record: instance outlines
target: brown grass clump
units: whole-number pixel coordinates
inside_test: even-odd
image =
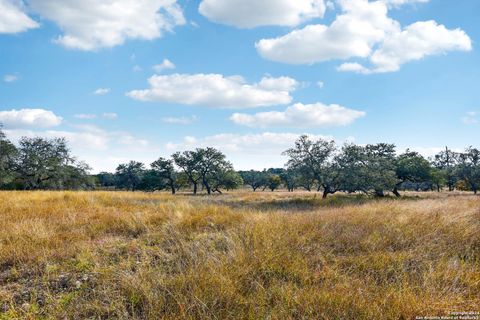
[[[237,193],[212,197],[171,196],[163,193],[89,192],[0,192],[0,319],[84,319],[409,319],[418,316],[444,315],[456,311],[480,311],[480,197],[459,195],[454,197],[428,195],[420,198],[374,200],[363,197],[338,195],[324,201],[306,193]]]

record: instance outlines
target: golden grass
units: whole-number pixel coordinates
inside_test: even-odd
[[[323,201],[307,193],[240,192],[212,197],[116,192],[0,192],[0,319],[84,319],[329,319],[408,319],[418,316],[442,315],[454,311],[480,311],[480,197],[459,195],[454,197],[431,195],[421,198],[375,200],[361,197],[339,195]]]

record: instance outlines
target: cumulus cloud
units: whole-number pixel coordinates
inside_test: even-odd
[[[29,0],[29,9],[43,17],[56,23],[63,30],[64,34],[57,37],[54,41],[70,49],[89,50],[112,47],[122,44],[128,39],[140,39],[151,40],[161,37],[164,32],[172,31],[174,27],[186,23],[182,10],[175,0],[113,0],[99,1],[89,0],[85,1],[71,0]]]
[[[325,10],[325,4],[323,0],[297,0],[293,1],[289,0],[202,0],[199,7],[199,12],[211,21],[241,28],[252,28],[260,26],[276,25],[281,26],[295,26],[309,19],[323,17]]]
[[[171,75],[154,75],[148,80],[151,88],[144,90],[136,90],[128,92],[127,96],[140,101],[151,101],[203,106],[217,108],[251,108],[287,104],[292,101],[291,92],[294,91],[298,84],[296,80],[286,77],[272,78],[274,77],[264,77],[259,83],[249,84],[240,76],[236,76],[226,77],[220,74],[173,74]]]
[[[165,70],[171,70],[176,68],[174,67],[176,67],[174,63],[167,59],[164,59],[162,63],[160,64],[155,65],[153,68],[155,72],[160,73]]]
[[[311,104],[306,105],[298,103],[289,107],[284,111],[278,111],[262,112],[251,115],[248,114],[236,113],[231,116],[230,120],[237,124],[252,127],[293,127],[297,128],[318,127],[342,126],[350,124],[358,118],[364,116],[365,112],[354,110],[338,105],[325,105],[321,103]]]
[[[347,60],[353,58],[368,58],[373,67],[367,67],[357,62],[346,62],[338,67],[338,71],[346,71],[366,74],[378,72],[390,72],[399,70],[401,65],[410,61],[418,60],[430,55],[437,55],[452,51],[471,51],[471,40],[465,32],[459,29],[448,29],[434,21],[423,21],[414,23],[402,29],[400,23],[388,16],[388,7],[417,2],[427,2],[420,0],[390,0],[369,2],[368,0],[338,0],[342,12],[329,26],[320,24],[310,25],[277,38],[263,39],[256,43],[257,50],[261,56],[267,59],[280,62],[294,64],[309,64],[333,60]]]
[[[189,117],[166,117],[162,119],[163,123],[182,125],[188,125],[194,123],[197,119],[197,117],[196,116],[193,116]]]
[[[267,59],[275,61],[296,64],[308,64],[336,59],[347,59],[353,57],[368,57],[374,44],[382,40],[388,32],[392,32],[399,29],[399,24],[387,16],[388,8],[383,2],[370,2],[366,0],[342,0],[338,2],[342,9],[343,13],[337,16],[334,22],[329,26],[320,24],[310,25],[277,38],[269,39],[263,39],[256,43],[256,47],[261,56]]]
[[[95,95],[104,95],[108,94],[111,90],[110,88],[100,88],[96,89],[93,93]]]
[[[14,109],[7,111],[0,111],[0,121],[7,129],[16,128],[46,128],[58,126],[62,123],[62,117],[56,115],[51,111],[46,110],[42,109],[22,109],[18,110]]]
[[[443,54],[449,51],[470,51],[472,48],[471,39],[463,30],[459,29],[449,30],[444,25],[440,25],[433,21],[417,22],[408,26],[402,31],[389,35],[372,55],[370,59],[374,67],[373,72],[390,72],[399,70],[401,65],[410,61],[419,60],[426,56]]]
[[[0,34],[5,33],[18,33],[26,31],[30,29],[38,28],[39,24],[30,18],[24,11],[25,9],[22,1],[14,0],[0,0]]]

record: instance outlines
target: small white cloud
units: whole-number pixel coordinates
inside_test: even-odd
[[[136,90],[128,92],[127,96],[140,101],[150,101],[174,103],[203,106],[217,108],[251,108],[287,104],[292,101],[291,92],[295,90],[298,84],[296,80],[286,77],[273,78],[271,77],[264,77],[259,83],[249,84],[240,76],[236,76],[226,77],[220,74],[174,74],[170,75],[154,75],[149,80],[150,88],[143,90]]]
[[[461,119],[463,123],[468,125],[480,123],[480,114],[479,112],[471,111],[472,112],[467,112],[465,116]]]
[[[0,121],[7,129],[26,128],[46,128],[58,126],[62,123],[62,117],[55,115],[52,111],[41,109],[22,109],[18,110],[14,109],[9,111],[0,111]]]
[[[93,93],[95,95],[105,95],[109,93],[110,93],[111,89],[109,88],[100,88],[96,89]]]
[[[154,68],[155,72],[160,73],[165,70],[170,70],[175,69],[175,64],[169,60],[168,59],[164,59],[162,63],[157,65],[153,66],[153,70]]]
[[[132,69],[133,72],[141,72],[143,69],[138,65],[134,65]]]
[[[116,113],[104,113],[103,112],[102,117],[109,120],[114,120],[118,118],[118,114]]]
[[[344,72],[353,72],[363,74],[368,74],[372,73],[372,71],[358,63],[344,63],[337,67],[338,72],[339,71]]]
[[[162,119],[163,123],[182,125],[189,125],[193,123],[197,120],[197,117],[196,116],[193,116],[189,117],[166,117]]]
[[[8,74],[3,77],[4,82],[11,83],[17,81],[19,79],[18,75],[12,74]]]
[[[262,128],[269,127],[292,127],[296,128],[319,127],[344,126],[350,124],[357,119],[364,116],[365,112],[346,108],[338,105],[325,105],[321,103],[311,104],[306,105],[299,103],[289,107],[284,111],[278,111],[262,112],[251,115],[247,114],[237,113],[233,114],[230,118],[234,123],[250,127],[258,127]]]
[[[321,89],[324,88],[324,82],[322,81],[318,81],[317,83],[317,87]]]
[[[0,34],[4,33],[11,34],[24,32],[30,29],[34,29],[39,27],[39,24],[33,20],[25,13],[25,9],[22,1],[10,0],[0,0]]]
[[[74,117],[78,119],[83,119],[87,120],[94,119],[97,117],[95,114],[75,114]]]
[[[229,25],[241,28],[252,28],[260,26],[278,25],[281,26],[296,26],[310,19],[323,17],[325,10],[324,0],[223,0],[202,0],[199,7],[199,12],[213,22]]]

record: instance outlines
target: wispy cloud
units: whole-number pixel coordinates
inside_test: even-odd
[[[91,119],[95,119],[97,116],[94,114],[76,114],[75,113],[74,118],[81,119],[87,119],[85,120]]]
[[[467,112],[465,116],[461,119],[463,123],[468,125],[475,124],[479,123],[480,122],[479,117],[480,119],[480,113],[475,111],[469,111],[471,112]]]
[[[3,78],[4,82],[11,83],[19,80],[19,76],[15,74],[7,74],[6,76],[5,74]]]
[[[96,89],[93,93],[95,95],[105,95],[111,92],[111,89],[109,88],[100,88]]]
[[[192,116],[190,117],[166,117],[161,120],[165,123],[171,124],[186,125],[188,125],[194,123],[197,119],[197,117],[196,116]]]
[[[116,113],[104,113],[103,112],[102,117],[106,119],[113,120],[118,118],[118,114]]]

